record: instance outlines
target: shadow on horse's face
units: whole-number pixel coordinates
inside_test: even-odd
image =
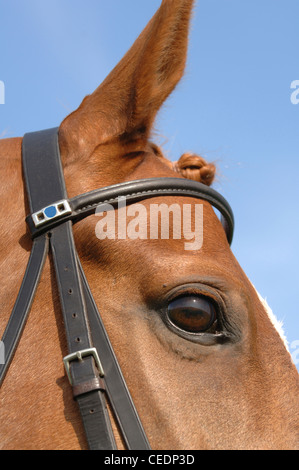
[[[141,198],[131,206],[100,210],[77,223],[74,228],[76,247],[87,279],[151,447],[157,449],[294,449],[299,445],[296,430],[298,411],[298,374],[283,343],[256,292],[231,252],[224,228],[208,201],[184,194],[156,196],[149,199]],[[190,178],[206,184],[212,183],[215,168],[196,155],[187,155],[177,164],[170,163],[149,139],[156,114],[182,76],[185,66],[189,24],[193,0],[163,0],[160,8],[126,55],[94,93],[84,99],[80,107],[63,121],[59,129],[59,145],[68,195],[71,200],[80,194],[108,186],[148,178]],[[0,412],[2,444],[5,449],[30,448],[74,449],[87,447],[84,433],[60,358],[68,353],[62,322],[53,264],[47,259],[37,295],[15,357],[2,387],[2,404]],[[2,141],[0,150],[11,158],[6,161],[1,192],[6,207],[13,208],[15,229],[6,234],[2,303],[5,312],[11,311],[13,300],[6,295],[16,289],[28,258],[29,234],[24,235],[24,203],[22,190],[16,194],[15,188],[22,186],[21,139]],[[114,435],[119,449],[124,446],[115,418],[109,407]],[[55,269],[61,260],[53,251]],[[80,384],[78,396],[84,395]]]

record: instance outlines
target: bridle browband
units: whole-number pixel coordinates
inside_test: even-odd
[[[233,213],[227,201],[216,191],[198,182],[181,178],[151,178],[122,183],[103,188],[69,199],[66,191],[58,143],[58,128],[25,134],[22,147],[22,157],[24,177],[31,214],[26,218],[33,240],[32,249],[22,284],[2,340],[5,352],[5,364],[0,365],[0,386],[3,381],[16,349],[25,325],[35,294],[49,249],[52,253],[66,333],[69,354],[63,359],[68,378],[81,413],[89,449],[94,450],[113,450],[117,449],[107,408],[107,402],[111,407],[126,446],[128,450],[149,450],[150,446],[122,374],[86,279],[75,247],[72,228],[73,224],[94,213],[100,204],[109,204],[116,208],[120,197],[125,197],[128,205],[150,198],[160,196],[180,196],[196,198],[208,202],[220,211],[228,242],[232,242],[234,223]]]

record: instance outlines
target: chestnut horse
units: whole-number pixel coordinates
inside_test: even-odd
[[[91,216],[76,224],[74,231],[77,250],[110,339],[152,449],[298,449],[298,373],[269,312],[232,254],[222,226],[211,205],[203,200],[203,244],[200,250],[185,250],[183,239],[97,239],[95,230],[99,217]],[[59,144],[68,194],[70,198],[97,188],[132,180],[155,177],[182,177],[194,179],[208,185],[212,183],[215,168],[194,155],[184,155],[176,165],[166,159],[159,148],[149,140],[157,112],[182,77],[185,65],[190,19],[194,2],[190,0],[163,0],[159,9],[128,52],[105,80],[59,127]],[[1,388],[0,441],[2,449],[85,449],[87,445],[81,421],[61,359],[68,353],[51,258],[48,258],[21,340]],[[1,140],[0,147],[1,161],[1,334],[5,328],[22,280],[32,243],[25,223],[28,207],[24,190],[21,159],[21,138]],[[208,320],[185,315],[184,304],[191,297],[200,302]],[[166,197],[142,202],[147,210],[152,203],[196,204],[192,197]],[[113,431],[119,450],[125,447],[112,416]],[[219,331],[229,332],[226,342],[216,341]]]

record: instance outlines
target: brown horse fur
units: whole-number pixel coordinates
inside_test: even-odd
[[[153,449],[298,449],[298,373],[279,335],[273,325],[255,290],[239,266],[228,245],[221,225],[209,204],[204,203],[204,244],[200,251],[184,251],[183,240],[98,240],[95,236],[96,217],[92,216],[75,226],[75,235],[78,252],[116,354]],[[130,50],[97,90],[85,99],[79,108],[64,120],[60,127],[59,140],[69,198],[99,187],[128,180],[149,177],[178,175],[149,139],[156,113],[183,75],[187,48],[189,23],[193,4],[193,0],[163,0],[160,8]],[[2,387],[0,397],[0,441],[2,449],[85,449],[86,443],[79,416],[62,364],[62,357],[67,354],[62,318],[51,263],[48,259],[20,344]],[[29,255],[31,243],[24,221],[27,210],[24,194],[21,164],[21,138],[1,140],[0,148],[1,160],[1,334],[6,325],[18,291]],[[233,339],[226,344],[209,346],[188,341],[167,329],[159,314],[170,295],[183,290],[188,293],[193,292],[209,296],[222,306]],[[144,202],[146,207],[152,202],[194,203],[194,199],[170,197]],[[114,425],[118,446],[122,448],[121,440]],[[211,182],[214,170],[210,168],[207,183]],[[191,170],[198,170],[191,161]]]

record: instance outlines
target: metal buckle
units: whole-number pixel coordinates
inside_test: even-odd
[[[59,201],[48,206],[32,214],[32,219],[35,226],[37,228],[51,220],[52,221],[59,218],[63,216],[72,214],[72,210],[68,201],[68,200],[64,199],[64,200]]]
[[[70,362],[77,360],[82,361],[83,361],[83,357],[91,356],[94,358],[100,377],[104,377],[104,371],[100,360],[97,352],[96,348],[89,348],[91,349],[87,349],[75,352],[64,357],[63,360],[64,365],[70,384],[72,385],[73,383],[70,371]]]

